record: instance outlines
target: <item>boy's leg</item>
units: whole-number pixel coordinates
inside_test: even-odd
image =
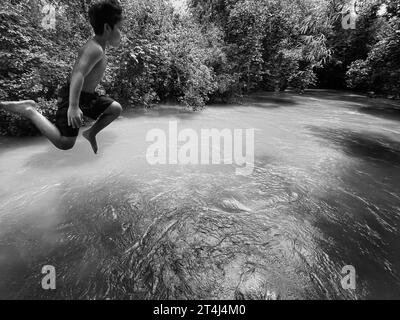
[[[48,138],[56,147],[62,150],[67,150],[71,149],[74,145],[77,137],[66,137],[62,136],[60,132],[56,126],[52,124],[49,120],[39,113],[36,108],[36,103],[32,100],[25,100],[27,101],[13,102],[0,102],[0,109],[2,108],[9,112],[18,114],[31,120],[36,127],[40,130],[42,134]]]
[[[83,133],[83,137],[85,137],[90,143],[94,151],[97,155],[98,148],[96,139],[96,135],[102,130],[109,125],[116,119],[121,115],[122,109],[121,105],[117,102],[113,102],[104,112],[98,119],[92,127]]]

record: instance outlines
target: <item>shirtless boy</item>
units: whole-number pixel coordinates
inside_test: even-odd
[[[89,18],[95,34],[80,50],[69,81],[60,92],[55,125],[38,112],[34,101],[30,100],[15,102],[0,102],[0,107],[10,112],[18,114],[30,119],[41,132],[45,136],[58,148],[62,150],[72,149],[75,144],[84,115],[96,121],[92,127],[82,134],[89,142],[96,154],[98,150],[96,136],[99,132],[113,122],[122,112],[121,104],[106,96],[100,96],[94,91],[103,78],[107,62],[105,51],[108,46],[118,47],[121,41],[122,8],[116,0],[103,0],[93,5],[89,11]]]

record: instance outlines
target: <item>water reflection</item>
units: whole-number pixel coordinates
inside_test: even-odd
[[[327,139],[330,145],[334,145],[343,150],[348,155],[366,160],[370,160],[376,162],[383,161],[386,165],[393,166],[400,166],[400,142],[389,138],[380,134],[365,131],[361,132],[355,132],[348,129],[341,129],[312,126],[308,128],[318,137],[319,137],[325,140],[321,143],[326,143]]]

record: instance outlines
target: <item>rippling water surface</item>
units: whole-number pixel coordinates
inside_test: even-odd
[[[369,99],[346,93],[313,90],[305,95],[260,93],[251,97],[244,105],[212,106],[201,112],[191,113],[168,106],[152,111],[127,113],[99,136],[100,152],[96,157],[81,137],[72,151],[58,151],[43,138],[11,139],[2,137],[0,144],[0,298],[87,299],[267,299],[347,299],[400,298],[400,108],[391,102]],[[148,131],[155,128],[168,129],[169,121],[177,121],[179,130],[190,128],[199,133],[201,129],[255,129],[255,167],[252,176],[235,175],[236,165],[178,165],[150,166],[146,160],[146,151],[150,143],[144,140]],[[52,264],[56,269],[57,289],[51,292],[41,289],[41,267]],[[356,290],[344,290],[341,285],[341,270],[346,265],[354,265],[357,273]]]

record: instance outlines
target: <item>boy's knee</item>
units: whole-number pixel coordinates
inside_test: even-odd
[[[75,146],[72,144],[61,144],[60,146],[59,144],[59,149],[63,150],[64,151],[70,150]]]
[[[122,113],[123,109],[121,105],[117,102],[113,102],[110,106],[109,109],[110,107],[110,113],[118,116]]]
[[[75,143],[75,140],[64,140],[66,141],[61,141],[58,145],[57,147],[62,150],[67,151],[65,150],[70,150],[74,147]]]
[[[31,100],[27,100],[26,103],[26,107],[24,113],[24,115],[29,116],[27,117],[34,115],[37,111],[37,105],[35,101]]]

